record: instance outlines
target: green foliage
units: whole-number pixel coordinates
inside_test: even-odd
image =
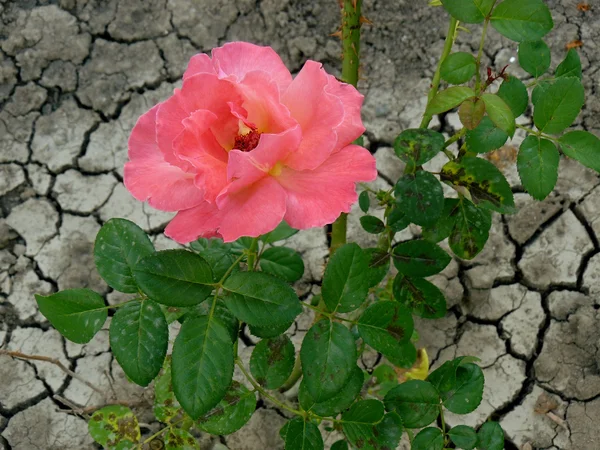
[[[451,53],[442,63],[441,68],[441,78],[451,84],[462,84],[467,82],[476,74],[476,62],[475,58],[472,54],[464,52]],[[465,3],[464,0],[452,0],[455,2]]]
[[[473,450],[477,444],[478,439],[477,434],[471,427],[464,425],[458,425],[449,430],[448,435],[453,443],[459,448],[467,450]]]
[[[486,108],[485,102],[481,99],[466,99],[460,106],[458,111],[459,117],[461,122],[467,130],[474,130],[480,123],[484,116]]]
[[[477,436],[478,440],[477,447],[478,450],[504,450],[504,434],[502,429],[498,423],[494,422],[485,422],[479,430]]]
[[[165,433],[164,442],[165,446],[164,447],[165,450],[200,450],[200,447],[195,438],[188,432],[182,429],[178,428],[171,428]]]
[[[119,405],[110,405],[98,410],[92,415],[88,424],[88,431],[94,440],[108,450],[125,450],[137,448],[141,435],[137,418],[129,408]]]
[[[259,238],[266,244],[271,244],[279,241],[284,240],[296,234],[299,230],[295,229],[291,227],[283,220],[274,230],[264,235]]]
[[[302,258],[298,252],[290,248],[284,247],[271,247],[262,254],[260,261],[260,266],[262,271],[281,278],[286,281],[292,283],[300,279],[304,272],[304,264]]]
[[[451,257],[443,250],[435,244],[425,240],[416,240],[401,243],[394,247],[392,255],[393,261],[396,268],[403,275],[423,277],[434,275],[440,272],[449,264]]]
[[[68,289],[48,296],[35,295],[36,300],[40,311],[60,333],[68,339],[76,343],[83,344],[89,342],[102,327],[107,319],[108,312],[103,299],[100,295],[88,289]]]
[[[427,379],[436,389],[439,394],[444,406],[453,413],[460,414],[467,414],[475,410],[482,401],[484,382],[483,372],[477,365],[471,362],[473,358],[460,357],[447,362],[430,374]]]
[[[443,433],[440,429],[432,427],[428,427],[423,429],[417,434],[412,442],[411,450],[443,450],[444,446],[444,437]]]
[[[433,158],[443,149],[445,140],[443,135],[435,131],[427,129],[408,129],[399,134],[394,142],[394,150],[398,157],[406,163],[411,164],[416,167],[425,163]]]
[[[483,118],[475,129],[467,131],[466,138],[466,143],[469,150],[476,153],[485,153],[499,148],[503,146],[509,138],[508,134],[496,126],[489,117],[483,117]]]
[[[582,164],[599,172],[600,172],[600,139],[591,133],[584,131],[572,131],[565,134],[559,138],[559,142],[561,149],[565,155],[578,161]]]
[[[357,448],[365,449],[382,450],[386,448],[396,448],[399,442],[402,431],[402,422],[397,414],[393,413],[385,414],[384,405],[378,400],[372,399],[357,401],[350,409],[343,414],[341,419],[343,431],[350,443]]]
[[[527,108],[529,98],[526,86],[521,80],[513,76],[509,76],[507,80],[503,81],[497,93],[497,94],[510,108],[515,118],[521,116]]]
[[[379,284],[385,277],[388,274],[390,265],[390,257],[388,252],[375,248],[367,248],[363,249],[368,261],[368,286],[371,288]]]
[[[208,262],[212,270],[214,283],[220,281],[227,271],[235,261],[235,257],[232,251],[231,245],[225,244],[220,239],[203,239],[203,238],[191,244],[191,248],[195,251]]]
[[[557,134],[563,131],[572,124],[578,115],[584,103],[584,88],[579,79],[575,77],[564,77],[557,80],[541,92],[539,99],[536,103],[533,117],[534,123],[539,130],[548,134]]]
[[[258,383],[268,389],[275,389],[283,385],[290,375],[293,369],[295,361],[295,350],[293,345],[288,336],[282,335],[277,337],[260,341],[254,348],[250,361],[250,367],[252,374]]]
[[[491,24],[499,33],[512,40],[517,42],[537,40],[546,35],[553,27],[553,22],[551,14],[548,8],[542,0],[505,0],[494,8],[491,17]]]
[[[430,282],[424,279],[415,277],[409,277],[399,274],[394,278],[393,289],[394,298],[399,302],[407,307],[416,315],[425,318],[431,319],[444,317],[446,313],[446,302],[443,293],[434,285]]]
[[[430,382],[419,380],[411,380],[401,384],[389,391],[385,397],[385,408],[389,411],[394,411],[401,417],[404,427],[409,428],[422,428],[432,423],[439,416],[439,411],[440,397],[435,387]]]
[[[133,269],[140,259],[151,254],[155,251],[151,241],[141,228],[132,222],[124,219],[109,219],[97,234],[94,246],[94,260],[99,273],[109,286],[119,291],[127,293],[135,293],[139,290],[132,273]]]
[[[162,370],[155,380],[154,389],[155,387],[155,394],[153,410],[155,417],[160,421],[166,423],[170,422],[182,412],[181,407],[174,394],[171,379],[171,358],[169,355],[165,360]]]
[[[425,226],[433,223],[439,218],[444,200],[442,186],[436,177],[430,173],[425,171],[418,171],[413,174],[407,174],[399,179],[395,187],[395,195],[398,206],[410,221],[416,224]]]
[[[474,90],[468,87],[460,86],[452,87],[438,93],[427,106],[426,113],[432,115],[443,113],[459,106],[464,100],[477,96]]]
[[[485,104],[487,114],[490,118],[494,125],[512,137],[514,135],[515,127],[515,118],[510,108],[499,95],[484,93],[481,98]]]
[[[492,222],[491,212],[476,206],[471,202],[463,197],[455,203],[455,207],[450,213],[450,217],[454,219],[453,227],[448,240],[449,245],[454,254],[460,258],[468,260],[472,259],[483,250],[489,236],[489,232]]]
[[[306,421],[301,418],[295,418],[286,423],[280,431],[280,435],[285,443],[285,450],[324,450],[324,445],[321,434],[318,428],[314,423]]]
[[[550,49],[542,39],[534,41],[527,41],[519,43],[518,56],[519,63],[524,70],[536,78],[540,77],[542,75],[549,69],[551,61],[551,56]]]
[[[113,354],[128,377],[136,383],[142,386],[147,386],[158,374],[163,364],[167,350],[168,342],[168,325],[160,306],[150,300],[140,302],[131,302],[118,309],[111,322],[110,329],[110,343]]]
[[[256,394],[237,382],[233,381],[223,397],[216,407],[198,419],[196,424],[201,430],[214,435],[225,435],[233,433],[243,427],[250,419],[256,408]]]
[[[360,222],[363,229],[369,233],[374,234],[379,234],[385,230],[385,226],[384,222],[380,219],[374,216],[367,215],[360,218]]]
[[[329,311],[343,313],[352,311],[358,308],[364,301],[367,295],[369,287],[369,269],[367,257],[361,248],[356,243],[350,243],[340,247],[331,258],[326,268],[323,279],[322,292],[323,300]]]
[[[367,213],[370,207],[370,200],[368,191],[362,191],[359,196],[359,206],[361,210],[365,213]]]
[[[454,17],[461,22],[470,23],[481,23],[490,13],[494,3],[494,0],[442,0],[442,3],[445,9]]]
[[[563,60],[558,66],[555,72],[555,78],[564,77],[575,77],[581,80],[582,76],[582,70],[580,58],[578,52],[574,49],[570,49],[567,54]]]
[[[305,411],[310,411],[323,417],[334,416],[351,406],[360,393],[364,383],[364,375],[362,370],[356,365],[352,370],[352,372],[348,381],[338,394],[331,398],[322,402],[316,402],[309,392],[305,380],[301,382],[298,395],[300,404]]]
[[[553,190],[558,178],[558,171],[560,155],[557,148],[551,141],[530,135],[522,142],[518,155],[517,164],[518,172],[524,187],[531,196],[537,200],[542,200]]]

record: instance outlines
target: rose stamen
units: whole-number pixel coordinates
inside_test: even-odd
[[[241,151],[248,152],[256,148],[259,142],[261,133],[257,131],[257,129],[253,128],[247,133],[236,136],[233,148]]]

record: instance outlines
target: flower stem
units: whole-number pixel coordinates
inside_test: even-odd
[[[450,53],[457,34],[458,22],[455,18],[451,17],[443,51],[437,66],[428,95],[428,105],[438,92],[441,76],[441,67],[443,62]],[[432,119],[432,115],[425,112],[419,128],[427,128]]]
[[[483,30],[477,57],[476,60],[476,92],[479,93],[481,86],[481,69],[480,71],[481,61],[485,40],[489,23],[489,18],[486,18],[484,23]]]
[[[248,271],[254,271],[255,269],[256,259],[257,255],[258,243],[259,238],[258,237],[253,239],[250,247],[248,255],[247,260]]]

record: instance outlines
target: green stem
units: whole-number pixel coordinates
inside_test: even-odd
[[[428,105],[438,92],[441,76],[441,67],[443,62],[450,53],[457,33],[458,21],[452,17],[449,26],[443,51],[437,66],[428,95]],[[432,119],[432,115],[425,112],[419,128],[427,128]]]
[[[302,367],[301,363],[300,354],[298,354],[296,358],[293,370],[289,377],[284,384],[280,387],[279,391],[283,393],[288,391],[295,385],[302,375]]]
[[[444,436],[444,440],[445,444],[447,444],[447,440],[446,427],[444,415],[443,406],[441,403],[439,406],[441,425],[441,429]]]
[[[481,60],[483,53],[484,44],[490,19],[486,17],[484,24],[477,57],[476,60],[476,92],[480,94],[481,82],[481,75],[480,70]]]
[[[248,271],[254,271],[256,262],[258,243],[259,238],[258,237],[253,239],[249,250],[247,259]]]

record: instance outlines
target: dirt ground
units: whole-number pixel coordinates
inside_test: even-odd
[[[109,352],[106,329],[86,346],[66,342],[39,314],[32,294],[85,286],[105,294],[110,303],[122,299],[105,284],[94,269],[91,246],[100,225],[113,216],[131,219],[150,233],[159,249],[177,246],[161,234],[171,215],[155,211],[133,199],[121,184],[127,139],[136,118],[176,88],[190,56],[232,40],[244,40],[272,46],[295,73],[307,58],[322,62],[329,72],[340,74],[340,43],[334,36],[340,18],[336,0],[0,0],[0,348],[55,357],[106,394],[102,395],[48,363],[19,361],[0,355],[0,448],[18,450],[79,450],[96,448],[87,434],[86,422],[76,415],[55,411],[102,404],[107,396],[147,405],[149,393],[129,383]],[[507,437],[506,449],[599,450],[600,428],[595,424],[600,414],[600,180],[597,174],[571,161],[562,160],[557,190],[541,203],[524,195],[514,164],[514,148],[509,147],[492,159],[504,170],[514,190],[519,212],[511,216],[496,216],[487,248],[473,261],[454,261],[433,281],[446,292],[450,309],[445,319],[418,322],[421,340],[435,366],[458,355],[479,355],[486,379],[484,400],[477,412],[465,417],[446,417],[447,423],[479,425],[490,417],[501,422]],[[380,177],[374,184],[383,188],[396,180],[403,169],[389,145],[402,129],[418,126],[448,22],[443,9],[427,7],[427,0],[365,0],[364,13],[373,23],[364,28],[360,89],[366,96],[363,113],[368,145],[377,158]],[[576,0],[549,0],[556,27],[548,37],[555,67],[565,54],[565,45],[580,40],[587,103],[575,126],[600,134],[600,2],[589,0],[591,11],[579,11]],[[264,402],[244,429],[227,437],[203,437],[203,449],[258,450],[283,448],[278,433],[285,415]],[[299,249],[306,261],[306,274],[296,288],[301,295],[316,293],[327,253],[326,231],[318,229],[296,234],[287,244]],[[491,29],[484,54],[485,65],[497,69],[511,63],[508,71],[525,79],[527,75],[514,63],[517,46]],[[455,49],[474,51],[478,45],[479,27],[470,25],[471,33],[461,33]],[[350,217],[349,239],[374,244],[373,237],[360,232],[357,209]],[[290,331],[298,347],[313,317],[304,313]],[[436,117],[434,125],[449,135],[459,124],[456,113]],[[378,361],[377,355],[364,354],[362,363],[368,369]],[[416,227],[397,236],[407,240],[420,232]],[[241,354],[249,359],[252,340],[249,336]],[[511,145],[518,147],[524,136],[517,134]],[[428,167],[438,167],[444,161],[436,159]]]

